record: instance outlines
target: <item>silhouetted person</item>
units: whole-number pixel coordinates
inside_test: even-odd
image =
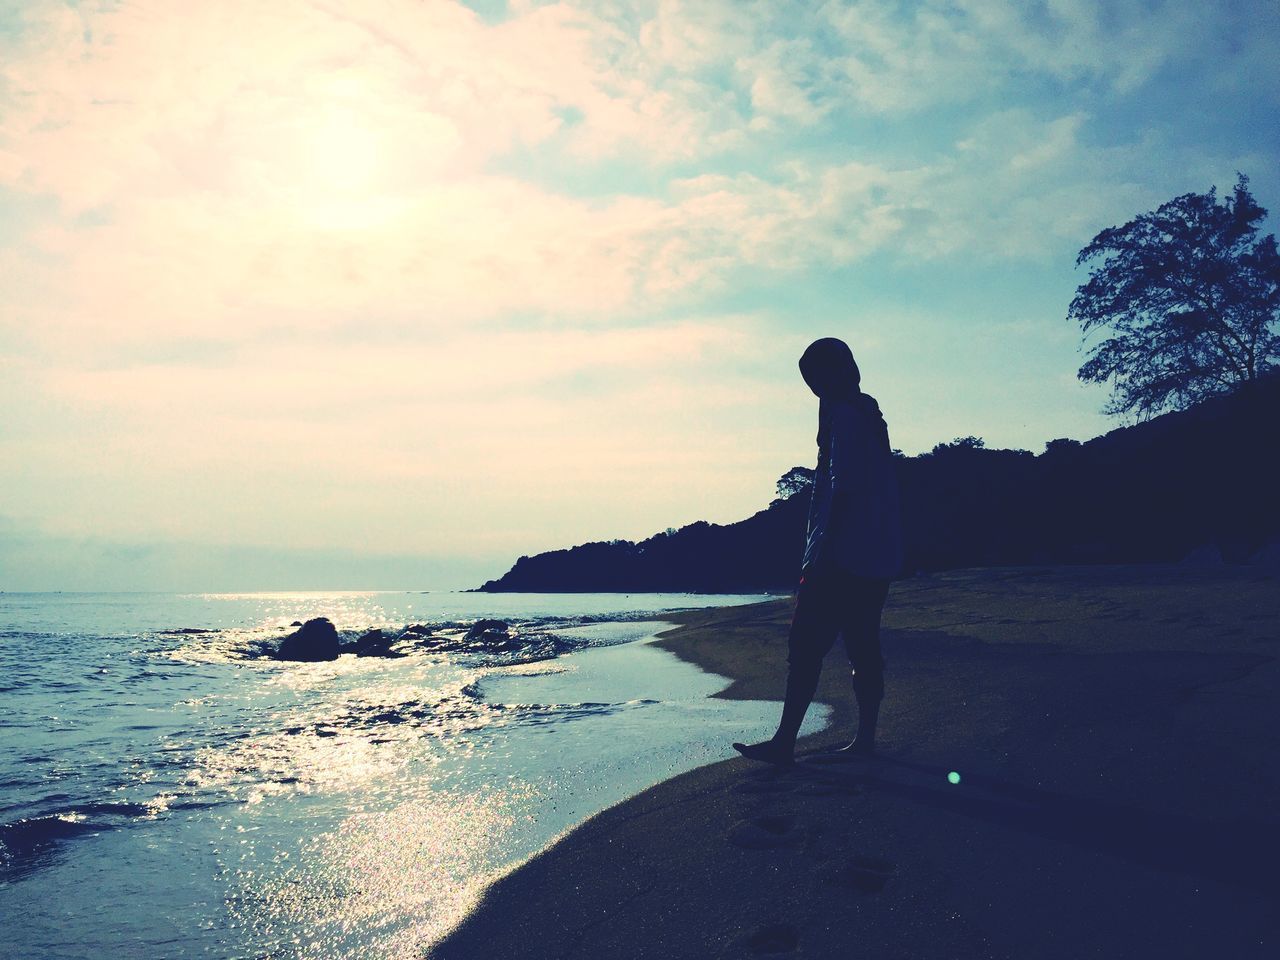
[[[891,579],[901,571],[902,555],[898,488],[886,425],[876,400],[860,391],[860,373],[848,346],[838,339],[826,338],[811,343],[800,360],[800,371],[807,385],[819,399],[818,462],[814,479],[806,547],[789,640],[787,686],[781,722],[772,740],[752,745],[733,743],[734,748],[749,758],[779,764],[791,764],[800,726],[816,690],[824,657],[840,634],[850,661],[859,716],[857,737],[841,750],[868,756],[874,752],[876,723],[885,685],[879,635],[881,614]]]

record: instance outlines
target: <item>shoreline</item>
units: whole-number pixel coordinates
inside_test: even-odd
[[[897,582],[886,610],[883,632],[889,679],[878,761],[818,762],[813,751],[846,737],[850,703],[838,650],[829,658],[817,698],[834,709],[825,731],[802,739],[798,767],[785,772],[735,758],[682,773],[598,814],[493,883],[468,918],[424,955],[432,958],[857,956],[947,957],[1270,956],[1280,942],[1275,863],[1280,854],[1279,776],[1263,760],[1280,754],[1280,735],[1268,721],[1280,690],[1280,583],[1275,572],[1255,568],[1117,567],[965,570]],[[679,624],[656,643],[732,683],[714,697],[777,700],[783,685],[788,601],[663,615]]]
[[[216,956],[295,956],[303,943],[308,957],[411,956],[463,917],[473,891],[514,859],[531,855],[589,816],[669,776],[724,756],[721,731],[750,727],[763,734],[772,711],[767,705],[708,700],[725,683],[648,641],[671,625],[646,609],[689,605],[682,597],[510,598],[505,614],[515,620],[520,652],[553,649],[561,655],[535,660],[478,654],[340,658],[324,662],[248,661],[238,656],[258,634],[277,635],[309,597],[229,599],[103,594],[81,604],[10,605],[9,656],[15,742],[0,770],[12,790],[10,814],[0,819],[0,908],[8,941],[29,955],[170,955],[174,949]],[[459,603],[392,595],[305,611],[333,616],[350,635],[415,608],[430,622],[457,621]],[[88,878],[108,877],[119,904],[107,926],[91,904],[65,898]],[[121,760],[75,766],[86,718],[95,717],[94,754]],[[547,647],[543,627],[561,616],[563,643]],[[648,744],[645,753],[630,749],[633,738]]]

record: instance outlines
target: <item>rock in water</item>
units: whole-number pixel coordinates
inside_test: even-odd
[[[401,642],[411,643],[422,649],[432,651],[442,651],[456,649],[462,645],[461,639],[432,634],[424,635],[406,632],[399,638]]]
[[[466,632],[465,637],[466,641],[486,640],[499,636],[505,636],[508,632],[508,624],[504,621],[493,619],[480,619],[471,625]]]
[[[382,630],[375,628],[365,633],[355,641],[354,652],[357,657],[397,657],[404,656],[403,652],[393,649],[392,645],[397,642],[397,638],[384,634]]]
[[[275,657],[280,660],[314,662],[336,660],[339,654],[339,639],[334,625],[325,616],[304,622],[299,629],[283,638]]]

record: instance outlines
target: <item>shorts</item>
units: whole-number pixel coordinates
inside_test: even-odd
[[[880,621],[890,584],[889,579],[869,578],[834,570],[806,576],[801,582],[790,631],[788,661],[791,670],[820,673],[823,660],[834,644],[837,634],[842,637],[846,653],[853,670],[855,690],[859,696],[882,697],[884,688],[884,664],[880,642]]]

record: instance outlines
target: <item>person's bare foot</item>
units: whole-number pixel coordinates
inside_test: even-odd
[[[791,766],[794,762],[794,748],[779,743],[773,740],[769,740],[758,744],[749,745],[738,742],[732,744],[733,748],[749,759],[781,766]]]

